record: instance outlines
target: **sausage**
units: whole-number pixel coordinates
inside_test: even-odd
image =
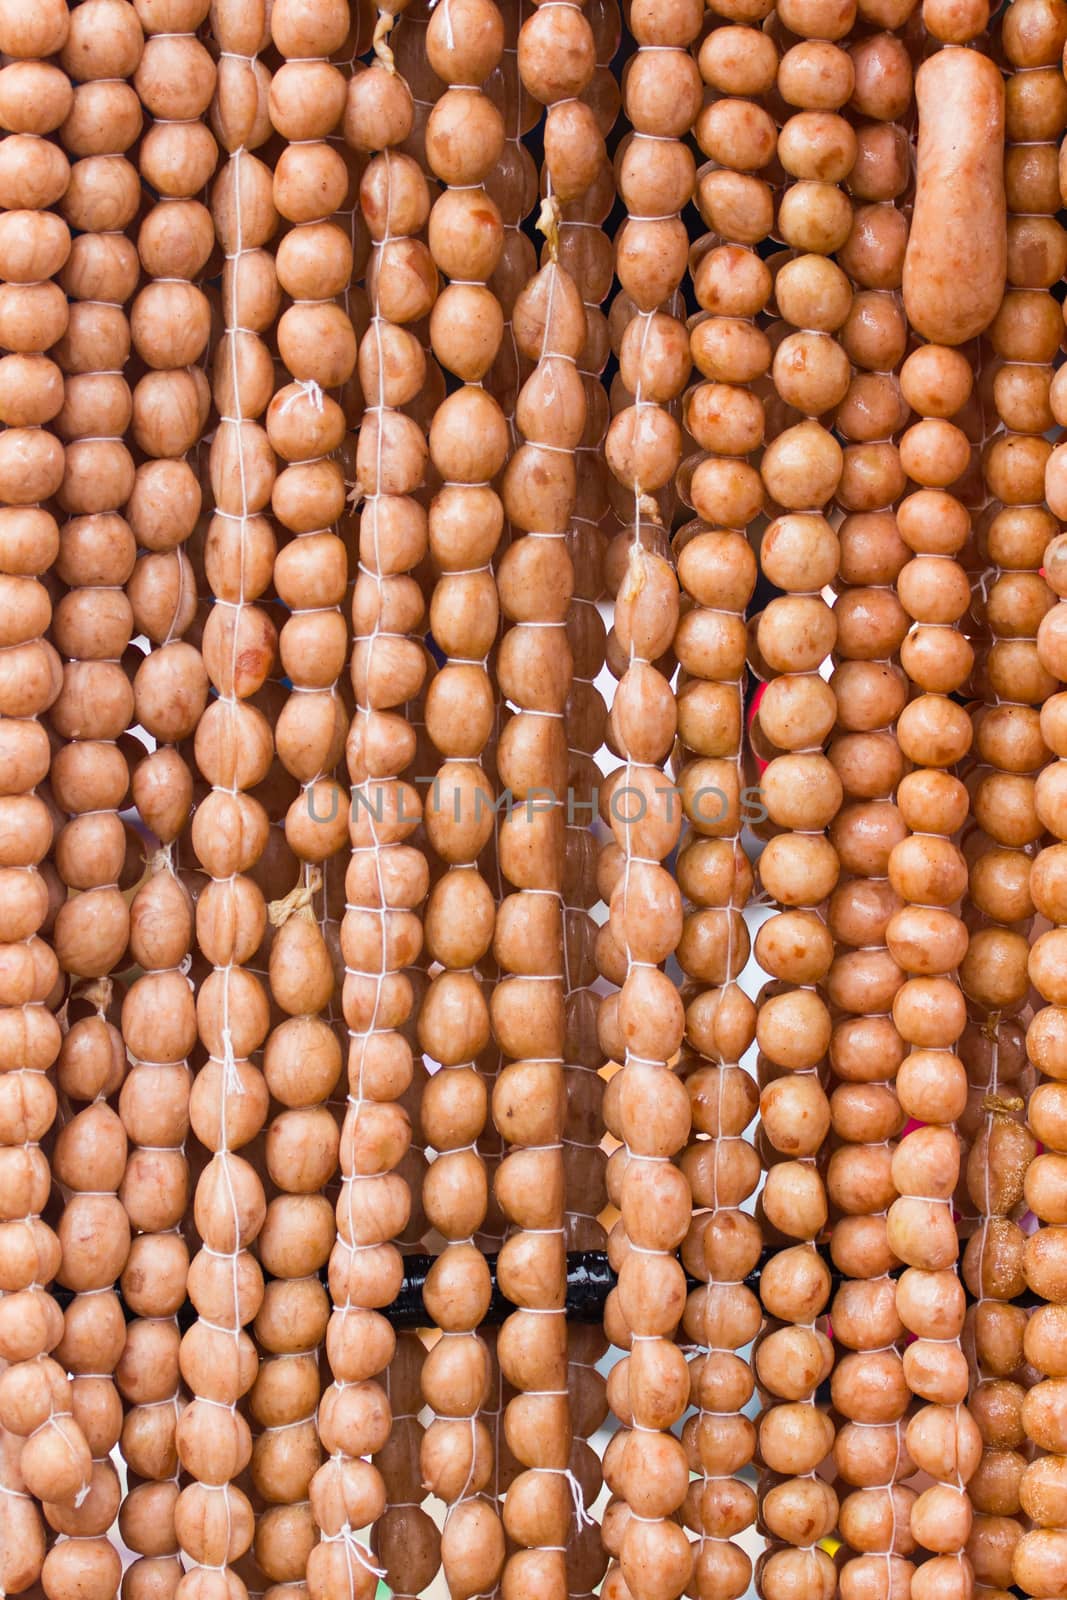
[[[945,48],[924,62],[915,77],[919,127],[916,198],[903,272],[903,293],[906,312],[913,327],[930,341],[955,346],[982,332],[995,316],[1003,295],[1006,277],[1006,205],[1003,175],[1004,149],[1004,90],[1000,71],[991,59],[971,49]]]

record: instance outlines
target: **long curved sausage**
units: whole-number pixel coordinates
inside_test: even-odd
[[[911,325],[930,341],[955,346],[985,330],[998,310],[1005,288],[1007,239],[1004,179],[1004,89],[1000,72],[992,60],[974,50],[947,47],[925,61],[915,77],[919,127],[916,199],[903,273],[904,304]]]

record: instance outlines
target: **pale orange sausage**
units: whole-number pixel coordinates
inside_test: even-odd
[[[915,78],[919,125],[916,199],[903,273],[903,296],[908,317],[916,331],[937,344],[957,345],[985,330],[1000,306],[1006,279],[1006,206],[1003,176],[1004,146],[1004,90],[1000,72],[991,59],[967,48],[945,48],[922,64]]]

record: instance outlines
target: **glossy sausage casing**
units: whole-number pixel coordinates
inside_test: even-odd
[[[915,77],[919,132],[916,199],[903,273],[904,308],[914,329],[931,341],[955,346],[982,332],[994,318],[1003,296],[1006,276],[1006,206],[1003,173],[1004,151],[1004,89],[1000,71],[993,61],[973,50],[953,47],[943,49],[923,63]]]

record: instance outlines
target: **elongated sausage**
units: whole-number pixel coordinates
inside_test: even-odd
[[[1006,206],[1003,176],[1004,146],[1004,90],[1000,71],[991,59],[967,48],[945,48],[923,63],[916,76],[916,92],[919,121],[917,191],[903,274],[904,307],[914,328],[931,341],[955,346],[985,330],[1000,306],[1006,279]]]

